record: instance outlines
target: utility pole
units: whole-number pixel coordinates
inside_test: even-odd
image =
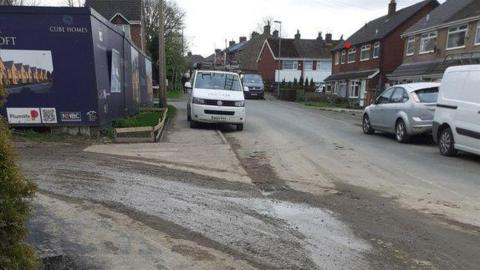
[[[167,107],[167,98],[166,94],[167,90],[166,81],[167,81],[166,76],[166,68],[165,49],[165,45],[164,26],[165,22],[164,11],[164,0],[159,0],[159,58],[159,97],[159,105],[162,109]]]

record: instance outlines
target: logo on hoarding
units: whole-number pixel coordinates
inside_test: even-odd
[[[16,37],[10,36],[1,36],[0,34],[0,46],[15,46],[16,44]],[[0,33],[1,35],[1,31]]]
[[[81,122],[82,120],[82,116],[81,112],[61,112],[60,114],[62,123],[63,122]]]
[[[49,29],[50,32],[57,33],[88,33],[88,28],[84,27],[70,26],[64,27],[66,26],[50,26]]]
[[[41,124],[40,112],[39,108],[7,108],[7,114],[8,122],[11,124]]]
[[[91,111],[87,113],[88,119],[90,122],[94,122],[97,121],[97,112],[93,111]]]
[[[67,25],[72,25],[73,23],[73,17],[69,15],[65,15],[64,17],[63,15],[63,23]]]
[[[47,124],[57,124],[57,120],[56,109],[54,108],[41,108],[41,111],[42,123]]]

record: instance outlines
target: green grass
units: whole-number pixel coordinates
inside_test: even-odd
[[[183,90],[179,88],[175,89],[171,89],[167,91],[167,98],[170,99],[177,99],[181,97],[182,97],[183,93]]]
[[[116,128],[122,128],[143,127],[150,127],[155,126],[159,123],[159,119],[163,116],[163,112],[140,112],[140,113],[136,115],[131,117],[118,120],[113,122],[113,127]]]
[[[16,141],[26,140],[36,142],[40,142],[53,143],[57,142],[70,143],[86,143],[94,141],[94,139],[83,136],[77,135],[73,135],[62,133],[51,132],[46,130],[22,129],[13,129],[12,131],[13,139]]]

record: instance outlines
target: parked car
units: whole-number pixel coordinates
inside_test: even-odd
[[[409,84],[397,85],[387,89],[380,95],[374,104],[369,106],[364,111],[362,130],[367,134],[373,134],[376,130],[395,134],[397,141],[404,143],[408,142],[411,136],[428,133],[432,132],[432,126],[440,83],[415,83]]]
[[[248,98],[257,98],[264,99],[264,82],[262,76],[258,74],[248,73],[242,75],[242,82],[245,88],[244,93],[245,97]]]
[[[441,155],[450,156],[454,155],[460,150],[480,155],[480,65],[469,65],[448,68],[445,72],[440,89],[437,107],[433,124],[433,138],[438,143]]]
[[[229,72],[211,71],[196,71],[191,82],[187,82],[185,86],[189,91],[190,95],[187,105],[187,115],[191,128],[195,128],[199,122],[206,123],[222,123],[235,125],[238,131],[243,130],[246,119],[245,101],[242,84],[238,74]]]

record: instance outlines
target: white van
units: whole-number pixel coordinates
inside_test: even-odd
[[[438,143],[441,154],[447,156],[455,155],[458,150],[464,151],[480,155],[480,65],[468,65],[448,68],[444,75],[440,89],[437,104],[437,108],[434,119],[433,126],[433,139]]]
[[[239,75],[235,73],[216,71],[201,71],[196,71],[191,81],[186,83],[185,87],[192,90],[187,105],[187,115],[191,128],[195,128],[199,122],[204,123],[223,123],[236,125],[236,129],[239,131],[243,130],[246,116],[244,90]]]

